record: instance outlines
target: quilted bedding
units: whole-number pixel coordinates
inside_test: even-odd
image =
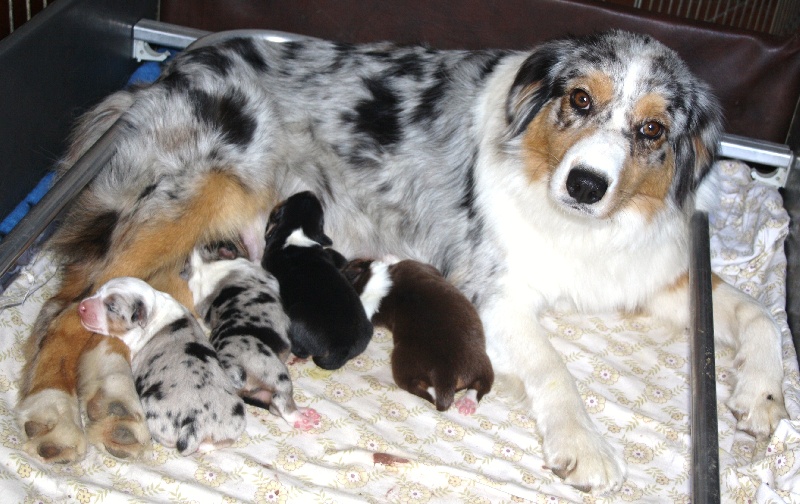
[[[366,351],[338,371],[324,371],[309,361],[291,360],[290,368],[298,405],[314,407],[322,417],[309,433],[296,430],[266,411],[248,405],[246,433],[233,447],[186,458],[156,444],[142,461],[120,461],[91,448],[85,460],[73,465],[51,466],[38,463],[20,450],[24,436],[13,418],[22,363],[22,346],[44,301],[55,292],[59,279],[52,257],[42,251],[0,297],[0,499],[4,502],[195,502],[205,504],[235,502],[378,502],[382,503],[471,502],[688,502],[690,453],[689,416],[690,393],[688,333],[675,333],[646,316],[544,314],[542,321],[577,382],[591,418],[628,462],[629,476],[621,492],[603,496],[585,494],[561,483],[544,465],[534,422],[517,401],[498,386],[482,400],[475,415],[463,417],[455,408],[440,414],[432,405],[395,387],[390,371],[391,334],[378,329]],[[789,225],[779,192],[751,180],[747,166],[726,160],[715,165],[723,178],[721,206],[710,215],[713,269],[730,282],[768,304],[782,328],[786,402],[792,419],[783,422],[769,442],[760,443],[735,429],[735,419],[724,403],[731,391],[732,351],[717,348],[717,393],[723,502],[800,502],[800,384],[797,361],[784,310],[786,273],[783,243]]]

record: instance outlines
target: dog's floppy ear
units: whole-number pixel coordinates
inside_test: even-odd
[[[556,41],[541,45],[523,62],[509,91],[506,104],[506,114],[508,125],[508,136],[512,138],[522,133],[547,101],[558,93],[555,74],[556,66],[564,52],[563,41]]]
[[[697,89],[687,97],[687,119],[686,132],[672,139],[672,143],[675,160],[675,179],[672,186],[673,196],[679,206],[683,206],[688,196],[694,193],[702,179],[707,175],[714,160],[717,151],[722,129],[722,115],[720,106],[717,100],[708,88],[701,82]]]

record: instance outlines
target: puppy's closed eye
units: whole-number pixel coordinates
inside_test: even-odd
[[[131,314],[130,320],[132,324],[137,324],[142,327],[146,326],[148,319],[148,314],[146,308],[144,304],[141,300],[134,301]]]

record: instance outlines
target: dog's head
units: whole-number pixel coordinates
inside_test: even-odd
[[[130,277],[122,277],[113,279],[106,283],[92,296],[80,302],[78,309],[82,325],[89,331],[108,336],[114,336],[120,338],[133,352],[139,349],[145,342],[145,329],[156,308],[156,291],[144,281]]]
[[[324,232],[324,213],[319,199],[310,191],[304,191],[293,195],[274,207],[270,215],[265,233],[266,249],[288,245],[288,241],[294,241],[296,245],[307,246],[316,244],[325,247],[332,245],[332,240]]]
[[[350,261],[340,269],[349,282],[355,289],[358,294],[362,294],[367,283],[371,277],[371,266],[373,262],[372,259],[358,258]]]
[[[651,216],[667,205],[683,207],[709,169],[715,153],[722,121],[718,103],[706,84],[694,77],[676,53],[650,37],[618,30],[597,35],[559,40],[544,44],[533,52],[520,67],[507,99],[508,140],[518,148],[525,162],[526,175],[532,182],[546,183],[551,201],[569,213],[601,219],[613,218],[618,212],[631,209]]]
[[[238,241],[228,240],[220,240],[197,246],[187,260],[184,265],[180,273],[180,277],[187,281],[191,278],[196,268],[200,265],[225,260],[232,260],[241,257],[247,257],[246,247]]]

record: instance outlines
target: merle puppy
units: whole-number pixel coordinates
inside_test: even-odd
[[[394,343],[391,359],[393,378],[400,388],[434,403],[438,411],[448,410],[453,403],[456,391],[467,389],[467,393],[455,403],[459,412],[466,415],[474,413],[478,402],[491,388],[494,380],[493,368],[486,352],[483,325],[473,304],[433,266],[410,260],[404,260],[389,265],[384,261],[357,259],[350,262],[343,270],[360,295],[366,310],[375,325],[386,327],[392,332]]]
[[[221,367],[214,349],[208,344],[202,329],[189,310],[167,294],[154,289],[144,281],[135,278],[124,277],[112,279],[105,284],[92,296],[83,300],[79,305],[78,310],[82,325],[88,330],[98,334],[119,337],[130,349],[132,371],[151,434],[155,440],[167,447],[175,447],[183,455],[227,446],[236,441],[246,427],[244,403],[236,394],[233,384]]]
[[[325,369],[337,369],[364,350],[371,339],[373,328],[353,287],[337,266],[340,256],[323,248],[332,245],[332,241],[324,232],[324,218],[321,203],[313,193],[307,191],[295,194],[276,206],[270,214],[265,237],[266,247],[262,263],[263,267],[278,279],[284,307],[291,320],[289,332],[293,353],[301,358],[312,356],[315,363]]]
[[[293,398],[293,387],[285,362],[290,352],[290,342],[287,334],[290,322],[281,304],[278,281],[260,266],[240,256],[244,252],[234,244],[222,242],[195,249],[187,266],[188,285],[192,292],[196,311],[210,329],[210,340],[217,352],[222,366],[245,401],[256,406],[266,408],[299,429],[308,430],[319,416],[312,408],[297,408]]]

